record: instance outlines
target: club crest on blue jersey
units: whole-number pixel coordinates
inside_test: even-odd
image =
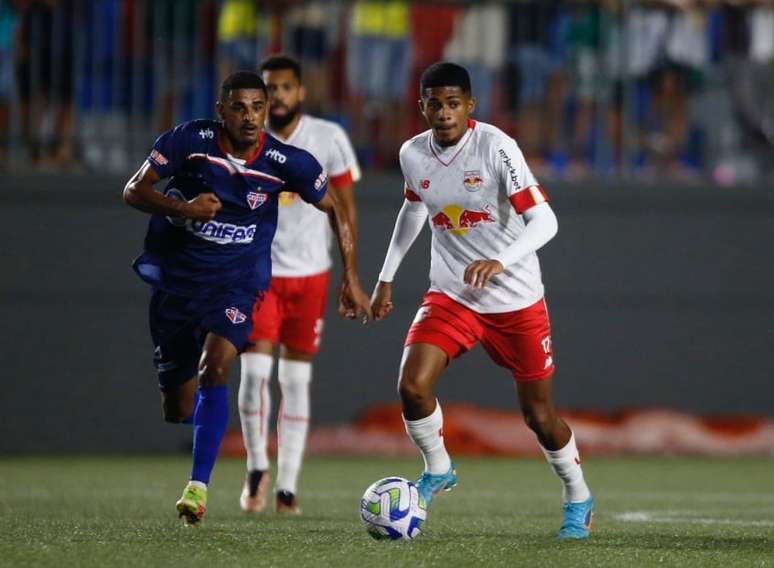
[[[225,310],[225,314],[228,319],[234,324],[240,324],[246,321],[247,316],[243,313],[236,307],[230,307]]]
[[[246,197],[250,209],[255,209],[263,204],[267,199],[267,194],[263,193],[249,192]]]

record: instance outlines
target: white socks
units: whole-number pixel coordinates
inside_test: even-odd
[[[574,434],[571,434],[570,440],[565,447],[555,451],[551,451],[541,447],[546,459],[556,473],[562,481],[564,486],[563,497],[563,502],[581,502],[587,500],[591,495],[589,489],[584,480],[579,456],[575,441]]]
[[[258,353],[244,353],[241,357],[241,377],[238,398],[238,405],[242,428],[244,444],[247,452],[247,471],[269,470],[269,461],[267,453],[268,431],[268,422],[271,411],[271,403],[269,385],[273,364],[273,356]]]
[[[310,416],[309,387],[311,376],[312,366],[310,362],[294,361],[280,358],[278,369],[278,377],[282,393],[282,401],[278,418],[278,471],[276,487],[277,491],[288,491],[295,494],[304,452]]]
[[[436,409],[428,416],[418,420],[404,420],[407,433],[413,442],[420,450],[425,462],[425,471],[434,474],[446,474],[451,466],[450,457],[445,447],[442,433],[443,423],[443,417],[440,404],[436,399]]]

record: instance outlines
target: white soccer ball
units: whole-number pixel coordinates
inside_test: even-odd
[[[369,534],[375,539],[406,540],[411,540],[417,537],[421,532],[421,528],[427,517],[427,507],[424,499],[413,482],[400,477],[389,477],[377,481],[367,488],[361,499],[360,508],[361,519]]]

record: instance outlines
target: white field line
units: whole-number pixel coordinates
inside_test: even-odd
[[[697,516],[692,516],[690,511],[667,511],[661,512],[639,511],[631,511],[612,515],[613,519],[621,522],[638,523],[692,524],[707,525],[725,525],[755,527],[774,527],[774,521],[766,520],[749,520],[709,517]]]

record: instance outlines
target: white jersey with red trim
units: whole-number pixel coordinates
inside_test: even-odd
[[[473,261],[495,258],[518,238],[526,225],[520,213],[548,199],[527,165],[516,141],[492,125],[471,120],[467,132],[454,147],[440,147],[434,142],[431,130],[418,135],[404,143],[400,151],[400,162],[405,181],[405,197],[412,201],[421,201],[429,211],[428,222],[432,232],[430,290],[439,291],[479,313],[503,313],[528,307],[543,297],[544,291],[538,259],[535,253],[529,254],[492,279],[480,290],[463,283],[465,268]]]
[[[282,192],[279,198],[278,226],[272,246],[272,275],[284,277],[310,276],[329,270],[332,263],[330,250],[333,237],[327,215],[300,199],[298,193]],[[353,147],[344,130],[336,123],[307,115],[302,115],[294,131],[284,143],[301,148],[311,153],[320,163],[328,174],[330,187],[334,189],[358,181],[361,175]],[[278,138],[276,133],[267,128],[270,134]],[[283,156],[275,156],[274,160],[282,160]]]

